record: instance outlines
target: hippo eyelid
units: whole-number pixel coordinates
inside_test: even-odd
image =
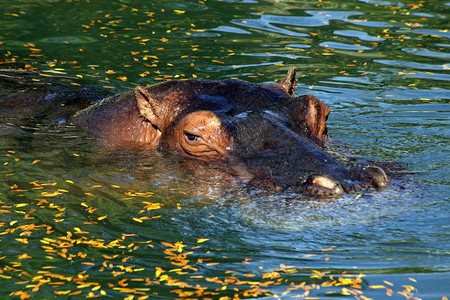
[[[158,127],[154,124],[150,122],[149,123],[151,124],[152,128],[156,130],[161,131],[159,127]]]
[[[202,140],[201,136],[190,133],[191,132],[184,131],[185,141],[191,145],[198,145]]]

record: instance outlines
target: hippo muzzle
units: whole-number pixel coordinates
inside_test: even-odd
[[[290,190],[318,198],[339,198],[345,191],[349,192],[363,187],[368,188],[382,188],[386,186],[387,178],[383,170],[377,167],[365,166],[352,167],[346,166],[330,154],[323,148],[304,136],[294,131],[291,122],[283,115],[265,110],[266,111],[249,113],[235,121],[229,129],[234,143],[233,155],[245,164],[249,173],[255,174],[249,181],[250,185],[270,191]]]

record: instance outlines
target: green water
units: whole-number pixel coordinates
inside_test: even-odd
[[[74,299],[91,297],[141,299],[197,298],[202,299],[264,298],[377,299],[441,299],[450,295],[449,222],[449,53],[448,19],[450,3],[442,1],[263,1],[259,0],[195,1],[0,1],[0,66],[25,65],[27,69],[54,75],[54,80],[76,87],[87,85],[106,89],[112,93],[175,78],[221,79],[238,78],[254,82],[272,82],[283,77],[289,66],[296,65],[299,71],[298,94],[310,93],[322,99],[332,110],[328,123],[334,146],[352,155],[397,161],[416,174],[392,180],[388,188],[378,193],[350,194],[332,202],[310,201],[291,194],[267,195],[248,191],[245,186],[230,184],[223,175],[214,171],[192,172],[187,162],[156,152],[144,153],[111,152],[98,146],[78,128],[40,124],[21,126],[7,119],[0,123],[0,298]]]

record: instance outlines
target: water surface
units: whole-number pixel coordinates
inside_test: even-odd
[[[238,78],[254,82],[273,82],[283,77],[289,67],[296,64],[299,72],[298,95],[309,93],[321,98],[332,110],[328,123],[333,146],[351,155],[399,162],[416,174],[392,181],[384,191],[349,195],[332,202],[313,201],[290,194],[272,195],[250,191],[243,186],[228,182],[217,172],[194,173],[183,161],[158,152],[113,152],[98,146],[79,129],[64,125],[50,126],[35,120],[22,125],[3,117],[0,127],[0,213],[0,280],[2,297],[25,298],[31,295],[37,299],[103,297],[137,299],[206,298],[221,299],[264,297],[268,299],[314,297],[321,299],[405,298],[440,299],[450,296],[448,215],[449,187],[449,62],[448,3],[441,1],[264,1],[260,0],[226,1],[10,1],[0,0],[0,63],[6,66],[19,65],[54,77],[55,82],[77,87],[88,85],[114,93],[163,80],[180,79],[216,79]]]

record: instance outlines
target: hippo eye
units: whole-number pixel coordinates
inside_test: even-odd
[[[200,143],[202,139],[200,136],[187,132],[184,132],[185,139],[188,144],[192,145],[196,145]]]

